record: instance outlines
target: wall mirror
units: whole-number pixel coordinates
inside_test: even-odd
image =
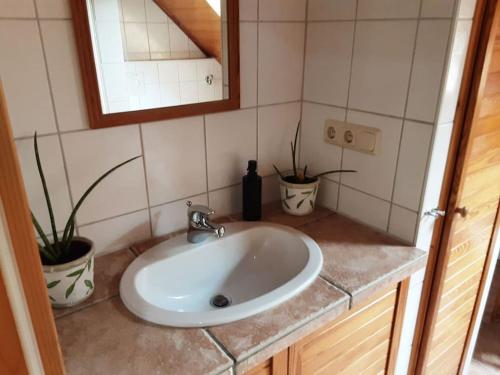
[[[235,109],[239,108],[239,53],[238,0],[73,0],[72,4],[73,20],[88,113],[91,127],[96,128],[153,121]]]

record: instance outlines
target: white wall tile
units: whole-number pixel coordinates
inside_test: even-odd
[[[59,129],[63,131],[87,128],[87,116],[83,91],[78,64],[79,64],[75,49],[74,38],[71,21],[60,20],[62,21],[41,21],[41,27],[47,61],[49,72],[49,76],[53,92],[57,117],[59,125]]]
[[[379,154],[375,155],[371,155],[348,149],[344,150],[342,169],[352,169],[358,171],[357,173],[347,173],[342,176],[342,182],[357,189],[387,200],[391,199],[393,186],[396,170],[396,166],[399,143],[402,129],[402,120],[398,119],[358,112],[350,111],[348,114],[348,122],[377,128],[381,130],[381,141]]]
[[[61,150],[59,144],[58,138],[55,134],[54,136],[40,137],[38,141],[40,157],[52,204],[57,229],[62,231],[71,212],[71,206]],[[33,138],[16,141],[16,145],[18,153],[25,186],[28,195],[30,207],[43,229],[45,233],[51,232],[50,222],[43,190],[36,163],[33,145]]]
[[[413,244],[415,236],[415,229],[417,222],[417,213],[394,205],[393,204],[390,218],[389,229],[389,233],[405,241],[410,244]]]
[[[121,3],[117,0],[95,0],[97,1],[92,1],[94,14],[96,20],[105,21],[121,21]]]
[[[181,30],[177,25],[173,23],[169,23],[170,46],[172,58],[184,58],[189,57],[185,55],[188,50],[188,38]]]
[[[159,236],[167,234],[187,228],[187,208],[186,203],[188,200],[195,204],[204,205],[208,205],[208,201],[207,194],[202,194],[171,203],[155,207],[151,209],[151,215],[153,236]]]
[[[337,182],[331,181],[326,178],[322,178],[319,188],[318,193],[316,205],[321,205],[319,206],[325,207],[332,210],[337,210],[338,192],[339,187]]]
[[[258,0],[240,0],[239,3],[239,11],[240,21],[256,21],[258,17]]]
[[[329,119],[345,121],[345,110],[333,107],[309,103],[303,103],[302,125],[300,153],[300,163],[301,167],[307,165],[310,173],[319,173],[334,169],[340,169],[341,165],[341,157],[342,151],[340,147],[326,143],[323,137],[325,120]],[[330,179],[338,181],[338,174],[328,176]]]
[[[36,0],[36,4],[39,18],[71,18],[70,2],[69,0]]]
[[[330,22],[328,23],[311,23],[308,25],[307,36],[305,69],[304,88],[304,99],[307,100],[330,104],[341,106],[346,106],[347,102],[353,38],[354,34],[354,22]]]
[[[451,22],[447,20],[422,20],[419,25],[416,46],[406,113],[406,117],[418,120],[430,122],[434,122],[440,92]]]
[[[103,71],[105,90],[107,97],[108,102],[118,101],[122,101],[129,100],[129,94],[128,89],[127,78],[126,65],[121,63],[113,63],[109,64],[102,64]]]
[[[473,18],[477,0],[460,0],[460,4],[458,13],[458,17],[461,19],[471,19]]]
[[[423,17],[450,17],[453,15],[453,11],[454,5],[456,0],[422,0],[422,4],[421,15]]]
[[[167,23],[169,20],[168,16],[165,13],[154,1],[149,1],[149,0],[145,2],[146,18],[148,22],[154,22]]]
[[[259,175],[266,176],[276,173],[273,167],[273,163],[283,172],[292,168],[292,158],[291,154],[290,143],[294,138],[297,125],[300,119],[300,103],[290,103],[285,104],[262,107],[258,109],[258,151]]]
[[[454,38],[450,60],[448,63],[448,68],[446,82],[439,111],[438,120],[438,124],[452,122],[454,118],[458,99],[463,71],[468,47],[472,21],[458,21],[456,25]]]
[[[449,123],[438,126],[435,133],[432,148],[431,158],[428,169],[426,184],[424,190],[425,191],[422,206],[422,213],[434,208],[438,208],[438,204],[444,175],[453,125],[453,123]],[[417,247],[426,251],[430,248],[433,230],[435,222],[435,218],[421,214],[420,225],[416,243]]]
[[[279,201],[281,196],[280,195],[279,179],[278,175],[263,177],[262,182],[262,204],[264,204]]]
[[[126,22],[145,22],[146,18],[145,1],[143,0],[121,0],[123,15],[123,20]]]
[[[164,23],[148,23],[147,25],[148,31],[148,35],[150,51],[151,53],[162,52],[166,52],[170,53],[169,36],[168,24]]]
[[[269,21],[300,21],[305,19],[306,0],[275,0],[271,1],[259,1],[259,19]]]
[[[138,125],[122,127],[71,133],[67,133],[62,136],[64,152],[65,153],[72,194],[77,201],[89,186],[101,175],[107,170],[128,159],[141,154],[141,148],[139,130]],[[143,160],[139,158],[115,171],[104,180],[92,192],[81,207],[77,216],[79,225],[142,209],[147,207],[146,189],[144,177]]]
[[[255,109],[248,109],[209,115],[206,116],[206,138],[208,173],[208,186],[210,190],[223,187],[241,182],[241,178],[246,170],[248,160],[256,158],[256,147],[257,137],[256,128],[257,114]]]
[[[237,185],[222,189],[209,192],[209,207],[215,211],[215,217],[218,217],[236,213],[240,213],[242,210],[242,184]]]
[[[32,136],[36,130],[40,134],[55,132],[56,128],[49,88],[38,29],[36,21],[0,20],[0,50],[9,52],[1,54],[0,63],[0,73],[5,91],[9,113],[13,129],[14,137]]]
[[[387,226],[389,216],[390,204],[377,198],[367,195],[344,186],[341,186],[339,200],[339,212],[378,229],[385,231]]]
[[[257,23],[240,23],[240,90],[241,108],[256,106],[257,102]]]
[[[107,220],[79,227],[79,231],[80,235],[91,239],[94,243],[97,255],[108,253],[126,248],[132,244],[146,239],[150,237],[150,227],[148,209],[136,212]]]
[[[350,107],[384,114],[403,116],[409,79],[417,21],[367,21],[358,23],[356,30],[349,104]]]
[[[102,63],[123,63],[124,59],[124,51],[123,49],[124,45],[122,41],[122,33],[120,23],[117,21],[96,21],[97,35],[97,43],[99,47],[99,53]]]
[[[380,0],[376,1],[370,0],[359,0],[358,5],[358,12],[357,17],[363,19],[374,19],[397,18],[416,18],[419,14],[420,0]]]
[[[270,104],[288,101],[299,100],[301,96],[303,67],[304,29],[305,27],[303,23],[261,23],[259,26],[259,58],[258,65],[259,69],[258,86],[258,100],[259,104]]]
[[[203,118],[199,116],[189,118],[165,121],[142,125],[145,160],[150,201],[151,206],[176,200],[188,196],[194,196],[206,190],[206,175]]]
[[[128,22],[124,23],[124,27],[126,43],[126,53],[150,53],[149,47],[147,23],[136,23]]]
[[[35,18],[35,10],[33,0],[0,0],[0,17],[10,17]]]
[[[354,20],[356,13],[356,2],[351,0],[309,0],[308,5],[308,20]]]
[[[393,200],[395,203],[418,212],[421,196],[424,181],[431,138],[433,129],[432,126],[414,122],[406,121],[404,125],[399,155],[399,160],[397,169]]]

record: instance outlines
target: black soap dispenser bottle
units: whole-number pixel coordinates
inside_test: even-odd
[[[243,192],[243,219],[247,221],[257,221],[261,219],[261,201],[262,181],[262,177],[257,174],[257,160],[249,160],[248,163],[247,174],[242,178]]]

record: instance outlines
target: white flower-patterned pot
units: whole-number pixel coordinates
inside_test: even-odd
[[[280,178],[280,186],[282,207],[285,212],[292,215],[301,216],[307,215],[312,213],[314,209],[317,194],[320,181],[319,177],[315,182],[304,184],[298,184],[290,183]]]
[[[73,241],[81,241],[89,245],[89,251],[84,255],[79,258],[67,263],[56,265],[43,265],[43,270],[50,300],[53,307],[61,308],[73,306],[85,300],[91,296],[94,290],[94,261],[95,251],[93,242],[88,239],[81,237],[74,237]]]

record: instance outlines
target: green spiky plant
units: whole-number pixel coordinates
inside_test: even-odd
[[[296,130],[294,140],[291,144],[292,164],[293,170],[293,174],[286,175],[279,170],[277,166],[273,164],[275,170],[283,181],[296,184],[305,184],[312,183],[317,181],[319,177],[330,174],[344,172],[349,173],[358,172],[354,170],[331,170],[319,173],[311,176],[307,176],[307,163],[304,167],[303,172],[297,168],[297,156],[296,158],[297,148],[298,136],[301,124],[299,120]]]
[[[121,163],[110,169],[99,177],[83,194],[74,207],[68,219],[61,237],[59,237],[56,227],[54,214],[40,158],[37,138],[37,134],[35,131],[34,140],[34,150],[38,171],[41,181],[48,211],[49,215],[53,239],[52,243],[47,237],[38,221],[31,211],[32,222],[43,244],[39,244],[39,249],[43,264],[62,264],[75,259],[82,255],[77,253],[82,251],[81,248],[75,251],[76,247],[74,243],[75,219],[77,212],[85,200],[95,187],[110,174],[124,165],[140,157],[138,156],[131,158]]]

